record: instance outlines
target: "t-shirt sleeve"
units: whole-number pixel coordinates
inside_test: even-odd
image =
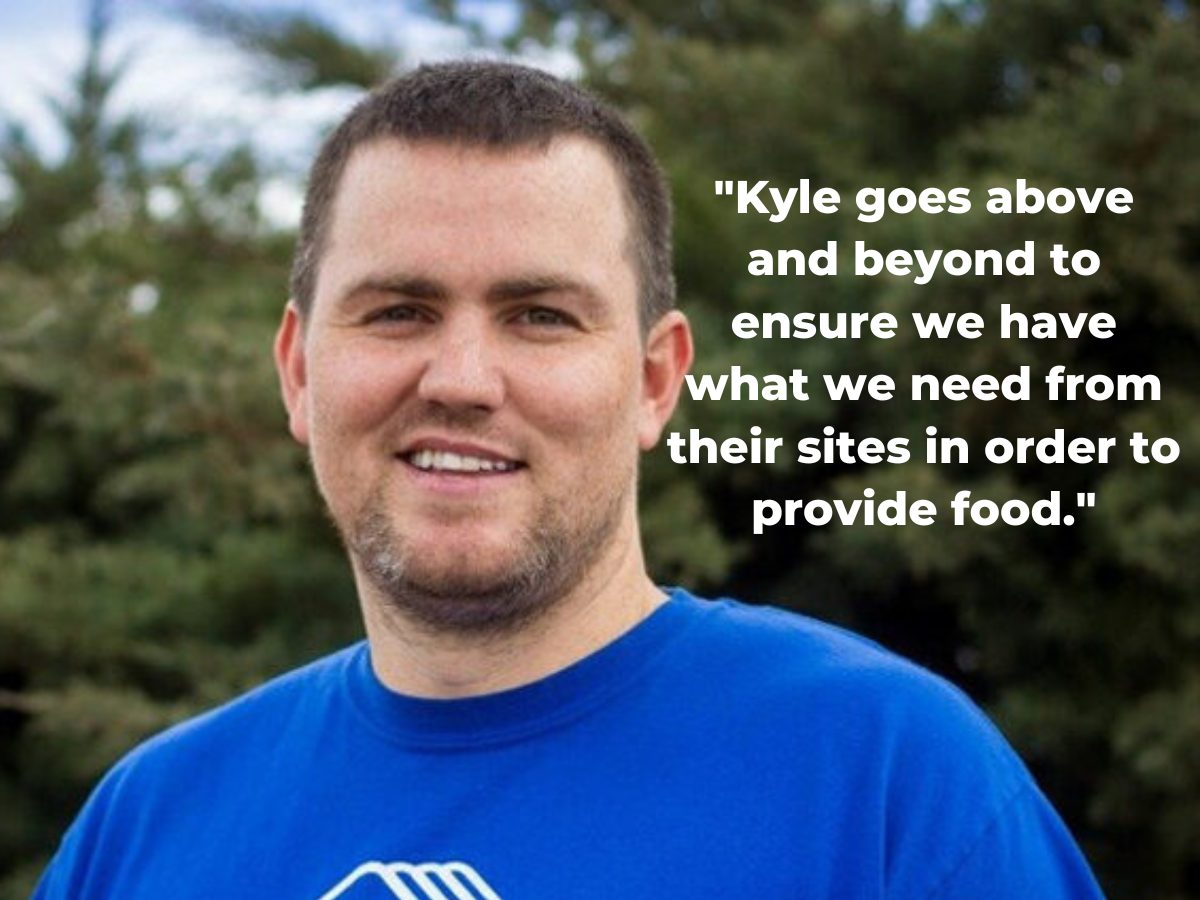
[[[896,900],[1093,900],[1104,897],[1081,852],[1063,822],[1001,733],[960,690],[914,666],[893,666],[870,675],[871,690],[883,696],[881,722],[872,733],[871,753],[880,757],[888,782],[882,801],[887,821],[885,847],[886,895]]]
[[[976,839],[962,849],[961,857],[932,890],[926,900],[953,900],[958,897],[979,900],[1024,900],[1035,897],[1041,900],[1103,900],[1103,894],[1082,854],[1054,809],[1031,781],[1022,786],[985,826]]]

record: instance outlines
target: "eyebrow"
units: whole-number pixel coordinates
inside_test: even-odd
[[[369,275],[355,282],[340,295],[340,304],[347,304],[364,294],[383,293],[419,299],[448,299],[449,293],[445,287],[435,280],[423,277],[398,273],[383,275]]]
[[[488,287],[487,300],[500,302],[534,298],[542,294],[569,293],[579,297],[590,315],[603,316],[608,306],[601,296],[590,284],[571,277],[555,273],[534,273],[501,280]],[[443,283],[428,277],[403,273],[369,274],[355,282],[341,294],[338,306],[350,306],[357,298],[370,294],[381,293],[419,300],[447,301],[452,293]]]

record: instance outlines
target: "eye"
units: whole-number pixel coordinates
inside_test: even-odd
[[[410,304],[398,304],[375,310],[368,314],[365,321],[369,324],[387,324],[392,323],[396,324],[429,320],[428,314],[418,307]]]
[[[547,307],[536,306],[523,309],[516,315],[515,322],[541,327],[571,326],[575,324],[574,318],[563,312]]]

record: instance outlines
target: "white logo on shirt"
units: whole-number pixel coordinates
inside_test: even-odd
[[[388,863],[370,861],[359,866],[330,890],[321,896],[318,900],[333,900],[346,894],[361,879],[375,878],[382,882],[398,900],[502,900],[499,896],[470,865],[462,862],[429,863],[413,864],[404,862]]]

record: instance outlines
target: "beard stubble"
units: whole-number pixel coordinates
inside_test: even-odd
[[[631,486],[584,504],[581,515],[568,515],[560,505],[546,499],[537,506],[532,522],[513,535],[514,552],[507,565],[494,571],[484,571],[469,551],[436,566],[429,565],[392,522],[382,487],[373,491],[348,528],[343,530],[343,538],[359,569],[385,603],[387,610],[434,634],[475,637],[502,636],[522,630],[546,614],[571,593],[596,565],[618,530]]]

